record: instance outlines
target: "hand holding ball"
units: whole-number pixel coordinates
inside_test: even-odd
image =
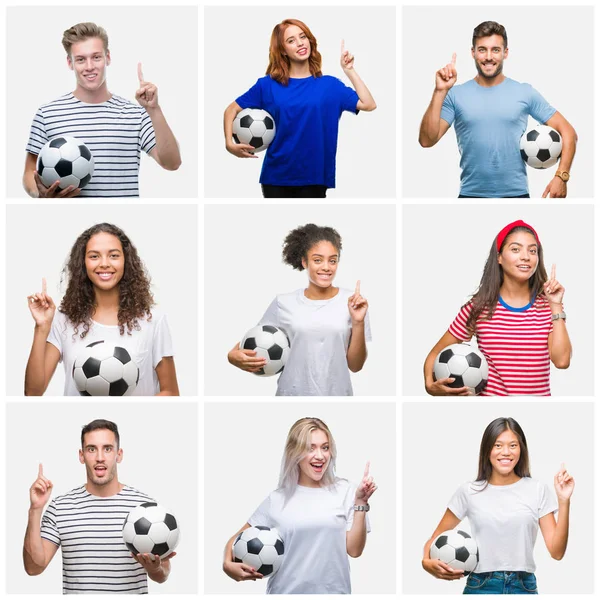
[[[89,149],[83,142],[72,137],[62,136],[53,139],[44,145],[38,156],[37,165],[37,171],[44,185],[48,188],[57,181],[59,181],[58,187],[63,190],[70,186],[81,189],[85,187],[91,180],[94,170],[94,159]]]

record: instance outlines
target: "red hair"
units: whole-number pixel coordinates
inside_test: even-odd
[[[302,21],[295,19],[287,19],[276,25],[273,31],[271,37],[269,53],[269,62],[266,74],[276,81],[284,85],[288,84],[290,76],[290,60],[285,54],[284,36],[288,27],[293,25],[299,27],[306,35],[310,43],[311,50],[309,58],[309,68],[310,72],[313,77],[321,77],[322,73],[321,69],[322,59],[320,54],[317,49],[317,41],[311,31]]]

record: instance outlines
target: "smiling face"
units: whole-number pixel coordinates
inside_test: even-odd
[[[117,464],[121,462],[122,458],[122,450],[117,445],[115,434],[111,431],[107,429],[98,429],[85,434],[82,448],[79,452],[80,463],[85,464],[88,484],[102,488],[112,483],[114,487],[118,485],[117,472]]]
[[[307,271],[309,281],[316,286],[322,288],[326,288],[331,286],[335,277],[339,260],[339,252],[331,242],[325,241],[321,241],[311,247],[307,253],[307,257],[302,259],[302,265]]]
[[[504,48],[504,41],[501,35],[494,34],[490,36],[477,38],[475,45],[472,49],[472,56],[474,59],[476,68],[480,76],[487,79],[492,79],[502,73],[504,60],[508,57],[508,48]]]
[[[104,48],[104,44],[101,38],[92,37],[72,44],[71,53],[67,58],[68,65],[74,71],[78,87],[82,88],[89,92],[94,92],[103,86],[106,80],[106,68],[110,63],[110,52]]]
[[[310,447],[307,454],[303,457],[299,463],[299,485],[310,487],[319,487],[322,478],[327,470],[331,458],[330,443],[326,432],[320,429],[314,429],[310,435]]]
[[[123,249],[121,243],[117,237],[108,233],[102,232],[92,236],[87,243],[85,253],[85,265],[88,278],[97,289],[104,291],[110,290],[117,286],[124,274],[125,260]]]
[[[534,236],[530,233],[526,231],[517,231],[508,235],[502,248],[501,253],[498,254],[498,262],[501,266],[505,276],[517,281],[528,281],[535,273],[539,263],[538,250],[538,245]]]
[[[497,437],[490,454],[490,461],[493,473],[492,480],[495,475],[504,478],[510,477],[514,470],[519,460],[521,452],[520,444],[517,436],[512,430],[508,429]]]
[[[311,49],[310,42],[305,32],[299,27],[295,25],[291,25],[286,28],[283,39],[284,54],[292,61],[299,62],[304,62],[310,57]]]

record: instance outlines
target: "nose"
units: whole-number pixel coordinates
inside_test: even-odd
[[[318,459],[322,460],[324,457],[323,451],[321,449],[317,449],[315,456]]]

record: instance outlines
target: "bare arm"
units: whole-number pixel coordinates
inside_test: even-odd
[[[433,375],[435,359],[440,352],[445,348],[450,345],[463,342],[448,331],[446,331],[427,356],[424,365],[424,373],[425,387],[428,394],[436,396],[447,395],[459,395],[464,396],[470,394],[468,387],[456,388],[449,387],[449,384],[453,382],[454,378],[447,378],[435,381]]]
[[[161,108],[158,106],[155,108],[147,108],[154,129],[156,144],[149,153],[152,158],[165,170],[173,171],[178,169],[181,165],[182,161],[178,143],[167,121]]]
[[[368,308],[368,301],[361,295],[360,288],[360,281],[357,281],[354,293],[348,299],[348,309],[350,314],[352,327],[350,341],[347,353],[347,363],[350,371],[357,372],[361,370],[367,358],[367,352],[365,336],[365,320]]]
[[[234,100],[226,109],[224,113],[224,119],[223,123],[224,129],[225,143],[227,151],[239,158],[259,158],[253,153],[255,148],[248,144],[238,144],[233,141],[233,123],[238,113],[242,111],[242,109]]]
[[[257,572],[254,568],[244,564],[245,563],[234,562],[233,549],[233,544],[238,535],[243,531],[251,527],[250,523],[247,523],[228,540],[224,549],[223,564],[223,570],[228,576],[236,581],[244,581],[261,579],[263,575]]]
[[[562,149],[560,161],[557,170],[570,172],[576,149],[576,145],[578,137],[573,127],[558,110],[545,124],[552,127],[558,131],[562,138]],[[548,196],[552,198],[567,196],[567,183],[555,175],[546,188],[541,196],[544,198]]]
[[[461,521],[450,509],[446,510],[436,529],[430,538],[426,543],[424,547],[422,563],[423,568],[434,577],[449,580],[460,579],[465,573],[461,570],[453,569],[438,559],[430,559],[430,548],[433,542],[441,533],[455,528]]]
[[[553,331],[549,334],[548,343],[550,358],[555,367],[561,369],[567,369],[570,365],[570,360],[572,353],[572,347],[569,335],[566,326],[566,321],[562,319],[553,320]],[[565,289],[556,278],[556,265],[552,264],[550,277],[544,285],[544,293],[551,309],[553,315],[564,312],[563,300]]]
[[[357,104],[356,109],[369,112],[375,110],[377,107],[375,100],[367,87],[354,68],[354,56],[345,49],[344,41],[342,39],[341,48],[341,56],[340,63],[343,70],[359,97]]]
[[[172,356],[167,357],[163,357],[156,367],[156,371],[159,382],[159,387],[160,391],[157,396],[180,396],[178,385],[174,361]]]

